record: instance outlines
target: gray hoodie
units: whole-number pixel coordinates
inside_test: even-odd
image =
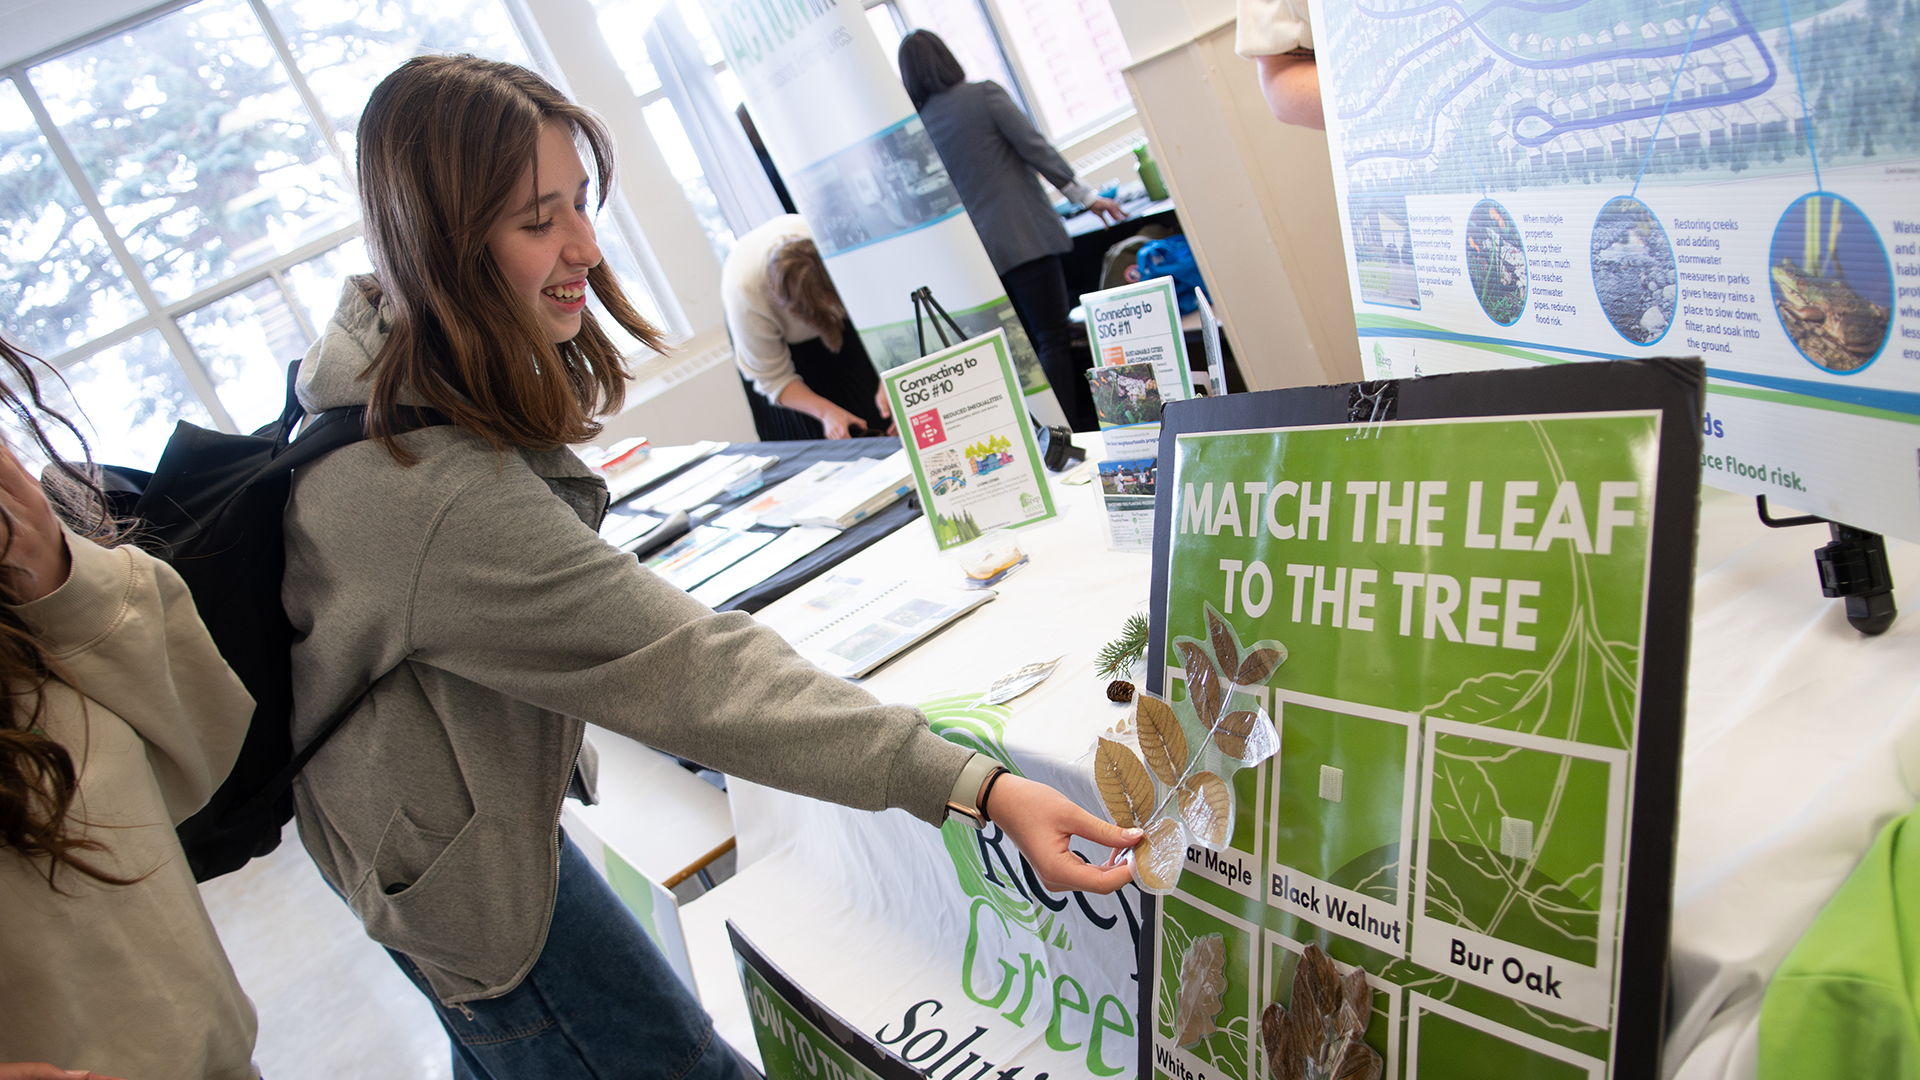
[[[604,485],[569,450],[496,452],[464,428],[436,426],[399,437],[419,462],[402,468],[379,443],[363,442],[337,451],[298,472],[285,518],[287,563],[282,598],[300,639],[293,652],[296,744],[303,744],[371,683],[372,691],[299,777],[295,790],[300,836],[327,881],[345,897],[373,939],[415,959],[444,1004],[497,996],[515,988],[542,951],[554,903],[558,868],[557,820],[576,767],[590,789],[594,759],[582,736],[589,721],[746,779],[862,809],[899,807],[935,825],[970,752],[933,735],[916,709],[879,704],[864,691],[822,673],[744,613],[715,614],[602,541],[594,530],[608,502]],[[371,386],[364,373],[385,338],[385,325],[351,282],[338,310],[303,364],[299,393],[309,410],[365,403]]]

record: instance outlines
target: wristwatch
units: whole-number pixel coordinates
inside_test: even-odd
[[[963,768],[953,787],[946,804],[949,821],[957,821],[977,830],[990,822],[982,806],[987,793],[998,776],[1009,771],[988,755],[977,753]]]

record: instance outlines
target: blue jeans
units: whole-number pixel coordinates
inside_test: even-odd
[[[525,979],[506,995],[450,1007],[440,1004],[416,965],[402,953],[388,952],[431,1002],[451,1038],[455,1080],[546,1080],[550,1078],[613,1078],[643,1080],[740,1080],[744,1070],[730,1047],[715,1033],[710,1020],[624,905],[563,833],[558,888],[552,923],[544,949]]]

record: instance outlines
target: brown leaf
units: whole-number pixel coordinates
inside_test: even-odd
[[[1342,977],[1318,944],[1308,944],[1294,973],[1291,1010],[1272,1003],[1262,1015],[1262,1037],[1274,1080],[1304,1080],[1309,1077],[1339,1080],[1378,1080],[1384,1064],[1378,1053],[1364,1043],[1364,1032],[1372,1013],[1372,991],[1359,967]]]
[[[1096,785],[1115,823],[1123,828],[1139,827],[1153,811],[1155,791],[1152,779],[1136,755],[1125,745],[1102,737],[1098,742],[1094,766]]]
[[[1257,686],[1265,683],[1277,667],[1284,663],[1288,655],[1284,647],[1277,648],[1260,648],[1249,653],[1238,667],[1234,679],[1236,684],[1245,687]]]
[[[1222,753],[1231,758],[1241,759],[1246,751],[1246,741],[1259,717],[1256,712],[1245,710],[1237,710],[1226,715],[1213,730],[1213,739]]]
[[[1201,724],[1211,730],[1220,714],[1224,693],[1221,678],[1211,659],[1196,641],[1178,641],[1176,646],[1183,659],[1185,680],[1189,699],[1193,704]]]
[[[1286,1080],[1291,1074],[1284,1072],[1282,1063],[1288,1060],[1283,1033],[1288,1013],[1284,1006],[1274,1002],[1266,1005],[1260,1017],[1260,1030],[1262,1042],[1265,1049],[1270,1075],[1276,1080]]]
[[[1227,985],[1225,970],[1226,961],[1223,935],[1215,933],[1193,939],[1182,957],[1175,1013],[1176,1045],[1189,1045],[1219,1030],[1213,1022],[1223,1006],[1223,994]]]
[[[1189,777],[1176,788],[1179,811],[1189,833],[1195,842],[1216,850],[1225,844],[1230,824],[1231,796],[1225,781],[1212,771],[1201,771]]]
[[[1271,723],[1258,711],[1238,710],[1225,715],[1211,733],[1215,743],[1223,754],[1250,766],[1265,760],[1279,750],[1278,736]]]
[[[1133,869],[1136,882],[1142,889],[1157,894],[1164,894],[1172,889],[1179,876],[1185,859],[1187,844],[1179,823],[1175,819],[1163,817],[1147,827],[1145,837],[1133,852]]]
[[[1237,635],[1233,628],[1209,606],[1204,609],[1210,642],[1220,669],[1225,672],[1235,672],[1241,667]]]
[[[1170,705],[1165,701],[1147,694],[1140,694],[1136,711],[1137,736],[1145,761],[1161,782],[1170,787],[1178,784],[1188,762],[1188,749],[1185,734]]]

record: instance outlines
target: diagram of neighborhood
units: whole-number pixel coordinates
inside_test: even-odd
[[[996,435],[965,447],[964,452],[972,475],[983,475],[1013,463],[1012,444],[1005,436]]]
[[[1591,0],[1578,4],[1490,3],[1471,11],[1452,0],[1364,0],[1329,5],[1325,15],[1339,54],[1373,61],[1339,65],[1329,110],[1340,118],[1348,180],[1356,189],[1388,189],[1408,194],[1510,190],[1533,186],[1670,176],[1692,183],[1738,175],[1805,170],[1809,125],[1801,97],[1851,121],[1816,129],[1816,148],[1823,168],[1920,150],[1920,129],[1893,114],[1920,78],[1911,5],[1853,0],[1793,0],[1793,41],[1789,43],[1782,7],[1718,0],[1678,8],[1645,0]]]

